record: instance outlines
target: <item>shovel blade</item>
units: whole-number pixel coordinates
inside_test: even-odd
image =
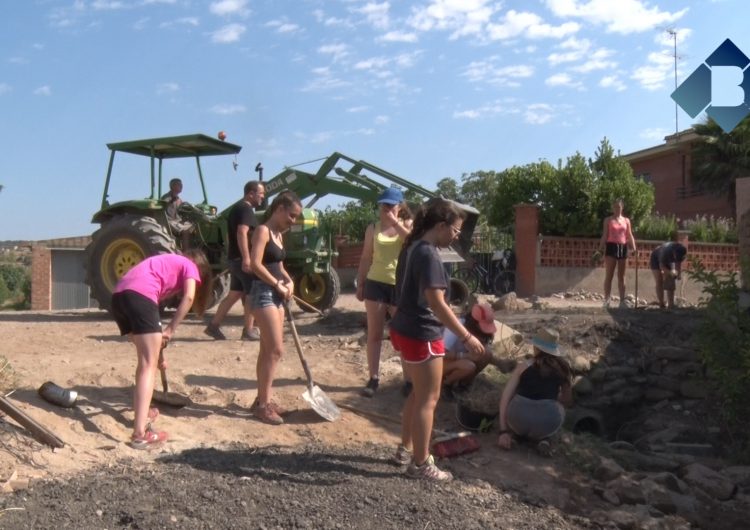
[[[314,385],[311,392],[309,388],[302,394],[303,399],[310,404],[313,410],[322,417],[327,420],[332,422],[338,420],[341,415],[341,411],[331,399],[316,385]]]

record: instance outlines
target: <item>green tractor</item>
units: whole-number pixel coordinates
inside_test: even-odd
[[[215,273],[214,301],[218,302],[228,291],[229,279],[226,264],[226,243],[232,235],[228,234],[227,219],[231,206],[220,212],[208,202],[201,164],[201,157],[223,155],[237,156],[241,146],[200,134],[194,134],[106,144],[111,152],[100,211],[94,214],[92,222],[100,225],[86,251],[86,281],[101,308],[109,310],[112,292],[119,279],[133,266],[151,255],[179,252],[184,245],[202,249],[206,254]],[[431,192],[366,162],[357,161],[339,153],[334,153],[324,161],[316,173],[309,173],[296,168],[287,168],[264,183],[268,199],[286,189],[294,190],[303,201],[310,199],[297,222],[284,237],[287,254],[285,265],[295,281],[296,296],[321,311],[334,306],[340,291],[340,278],[330,262],[335,255],[329,239],[320,230],[317,212],[311,208],[320,197],[331,194],[374,202],[379,193],[388,186],[365,175],[365,171],[427,198],[435,195]],[[180,219],[192,227],[187,237],[177,234],[170,221],[167,209],[168,203],[160,198],[166,190],[163,174],[163,161],[178,158],[194,158],[204,200],[197,204],[182,203],[178,209]],[[114,160],[117,153],[140,155],[150,162],[150,189],[147,198],[110,203],[109,198]],[[468,250],[479,213],[473,208],[461,205],[468,214],[457,250],[463,256]],[[446,261],[462,261],[460,257],[452,258],[449,251]],[[257,169],[262,181],[262,168],[258,165]]]

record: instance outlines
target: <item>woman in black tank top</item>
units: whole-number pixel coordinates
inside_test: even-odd
[[[546,439],[554,435],[561,427],[565,416],[563,405],[570,406],[572,402],[572,375],[570,367],[559,346],[559,334],[554,329],[541,329],[533,338],[534,357],[519,363],[504,388],[500,402],[500,433],[497,445],[505,449],[511,448],[513,434],[539,442],[538,447],[541,453],[548,453],[550,449],[549,443]]]
[[[252,271],[256,279],[253,283],[250,295],[250,306],[260,331],[260,347],[256,370],[258,385],[258,394],[251,410],[255,417],[266,423],[277,425],[283,423],[282,415],[285,411],[271,399],[273,379],[280,359],[283,354],[283,341],[284,305],[292,296],[294,289],[293,280],[284,267],[285,252],[281,235],[292,227],[302,210],[299,198],[292,191],[284,191],[275,198],[266,214],[267,221],[253,230],[250,257]]]

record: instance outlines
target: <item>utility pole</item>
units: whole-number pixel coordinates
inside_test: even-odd
[[[677,31],[673,28],[667,28],[666,31],[673,39],[674,45],[674,50],[673,54],[674,62],[674,80],[675,90],[677,90],[677,62],[678,58],[677,51]],[[676,101],[675,103],[675,133],[679,133],[678,122],[678,106]]]

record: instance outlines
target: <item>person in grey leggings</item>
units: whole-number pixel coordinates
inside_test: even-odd
[[[572,376],[570,367],[562,352],[559,343],[559,334],[556,330],[543,328],[533,337],[531,342],[534,348],[534,357],[519,363],[505,386],[500,400],[499,411],[500,430],[498,444],[502,448],[508,450],[512,444],[512,434],[537,442],[537,448],[540,453],[547,455],[552,451],[548,440],[561,428],[565,415],[564,406],[572,405]]]

